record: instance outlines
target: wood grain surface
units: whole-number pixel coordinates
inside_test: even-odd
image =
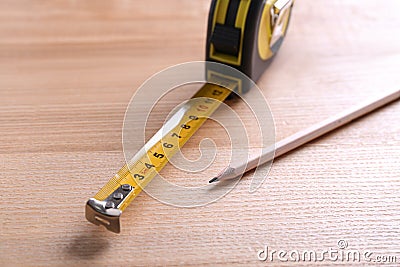
[[[274,162],[268,177],[260,189],[251,195],[248,191],[251,180],[246,175],[233,191],[215,203],[197,208],[179,208],[163,204],[145,194],[141,194],[122,215],[122,233],[117,235],[86,222],[83,205],[124,163],[121,140],[124,112],[133,93],[148,77],[169,66],[188,61],[203,60],[209,0],[130,1],[126,0],[70,1],[55,1],[1,0],[0,7],[0,193],[3,202],[0,214],[0,266],[130,266],[197,265],[224,266],[309,265],[309,262],[287,263],[278,260],[261,262],[257,258],[257,251],[268,245],[271,250],[324,250],[337,247],[338,240],[347,241],[349,249],[373,251],[372,257],[395,255],[400,263],[400,123],[400,102],[395,103],[317,140]],[[268,100],[275,120],[277,140],[363,101],[400,88],[400,32],[399,1],[307,0],[297,1],[288,35],[278,56],[258,84]],[[182,152],[195,151],[194,156],[199,156],[198,145],[202,138],[216,135],[215,142],[224,152],[224,135],[214,132],[213,122],[207,122]],[[163,115],[174,105],[169,101],[156,112]],[[351,264],[347,262],[324,260],[316,265]],[[206,170],[210,175],[221,170],[221,162]],[[188,184],[206,182],[210,177],[197,177]],[[162,124],[155,118],[150,125],[151,132]],[[175,178],[175,172],[166,170],[165,174]],[[240,105],[233,103],[232,108],[240,110]]]

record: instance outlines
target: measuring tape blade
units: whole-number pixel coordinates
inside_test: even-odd
[[[237,81],[230,81],[224,78],[223,83],[225,87],[215,84],[207,83],[165,123],[161,129],[137,152],[135,156],[126,163],[109,182],[104,185],[94,197],[89,199],[86,206],[86,218],[91,222],[97,225],[103,225],[109,230],[118,233],[120,232],[120,223],[119,218],[122,213],[131,202],[143,189],[162,169],[169,161],[169,160],[190,138],[213,113],[225,99],[229,96],[232,91],[227,88],[233,88],[237,85]]]

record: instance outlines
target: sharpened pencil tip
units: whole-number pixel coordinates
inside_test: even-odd
[[[215,177],[210,180],[209,179],[209,183],[217,182],[218,181],[218,177]]]

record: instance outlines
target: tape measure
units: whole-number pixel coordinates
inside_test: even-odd
[[[219,106],[234,90],[238,93],[244,93],[250,89],[249,85],[235,77],[230,77],[218,70],[207,68],[208,81],[216,80],[216,83],[207,83],[174,115],[163,126],[144,146],[132,159],[127,162],[109,182],[101,188],[95,196],[87,201],[85,213],[87,220],[97,225],[102,225],[112,232],[120,233],[120,216],[130,203],[142,190],[161,170],[168,162],[171,157],[179,150],[212,114]],[[239,70],[254,80],[258,79],[270,63],[281,44],[287,30],[293,4],[293,0],[213,0],[210,8],[207,38],[206,60],[223,63]]]

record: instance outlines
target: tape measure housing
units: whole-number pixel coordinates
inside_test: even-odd
[[[253,81],[257,81],[271,62],[274,56],[280,47],[287,30],[291,14],[293,4],[293,0],[212,0],[208,21],[206,56],[206,61],[212,61],[226,64],[237,69],[245,74]],[[245,93],[250,89],[247,83],[243,83],[238,93]]]

